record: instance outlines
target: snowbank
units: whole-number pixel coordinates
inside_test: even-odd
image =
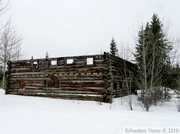
[[[136,96],[132,96],[133,102],[134,111],[130,111],[128,106],[126,97],[115,99],[112,105],[104,103],[99,106],[98,102],[80,101],[67,100],[46,98],[17,96],[13,95],[4,95],[4,91],[0,89],[0,133],[3,134],[93,134],[120,134],[124,133],[125,129],[134,127],[145,128],[149,127],[154,128],[161,127],[165,128],[172,127],[179,127],[180,121],[180,116],[174,103],[170,101],[162,104],[162,106],[152,107],[150,112],[143,111],[138,101]]]

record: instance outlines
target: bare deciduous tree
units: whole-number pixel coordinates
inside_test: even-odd
[[[3,88],[5,88],[5,75],[7,63],[10,60],[19,60],[19,59],[21,55],[21,43],[22,39],[18,36],[15,30],[12,26],[10,22],[10,20],[1,31],[0,42],[0,63],[2,64],[3,68]]]
[[[130,70],[130,68],[127,63],[131,58],[131,54],[132,54],[129,48],[127,46],[128,46],[127,43],[125,48],[124,45],[124,43],[121,43],[121,48],[118,50],[120,50],[119,53],[120,57],[124,59],[123,62],[122,64],[121,62],[121,68],[122,72],[121,75],[123,79],[121,82],[122,84],[122,88],[125,89],[126,93],[127,93],[127,97],[125,97],[126,100],[131,111],[133,110],[133,100],[131,94],[132,96],[132,83],[134,76],[133,71],[135,70]]]
[[[0,27],[0,66],[2,67],[3,77],[3,88],[5,88],[5,76],[6,68],[8,60],[18,60],[20,58],[21,54],[21,41],[22,41],[21,37],[17,35],[15,28],[12,26],[11,21],[6,22],[5,25],[1,20]],[[2,17],[8,9],[9,2],[5,2],[2,0],[0,0],[0,13],[1,19]]]

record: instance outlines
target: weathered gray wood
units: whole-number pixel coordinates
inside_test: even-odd
[[[45,72],[22,72],[20,73],[11,73],[11,75],[38,75],[43,74],[44,76]]]
[[[103,87],[103,83],[89,82],[81,82],[83,83],[77,82],[60,82],[60,86],[63,87]]]
[[[79,95],[76,95],[72,94],[74,95],[66,94],[61,94],[45,93],[40,93],[38,94],[30,92],[32,93],[27,93],[23,92],[25,93],[19,92],[10,92],[10,94],[18,95],[33,96],[48,97],[57,98],[66,99],[71,100],[69,99],[78,100],[85,100],[90,101],[88,100],[95,101],[103,101],[103,96],[101,95],[95,95],[97,96],[93,95],[81,95],[77,94]]]
[[[47,90],[41,89],[36,88],[38,89],[33,88],[35,89],[31,88],[27,88],[25,89],[17,89],[16,91],[23,93],[38,93],[36,94],[41,93],[52,93],[57,94],[55,93],[60,94],[80,94],[85,95],[83,94],[87,94],[91,95],[89,94],[94,95],[102,95],[100,93],[102,92],[97,91],[93,90],[95,91],[91,91],[79,90],[67,90],[53,89],[55,90],[49,89],[45,89]]]
[[[27,78],[21,77],[14,77],[16,78],[11,78],[11,80],[16,81],[14,80],[21,81],[37,81],[48,80],[52,80],[49,78],[42,78],[44,77],[38,78],[39,77],[33,78],[34,77],[30,78],[26,77]]]
[[[124,90],[119,88],[117,85],[117,89],[113,89],[113,82],[116,82],[116,84],[122,83],[124,79],[122,74],[123,72],[122,64],[127,63],[129,68],[132,64],[129,62],[127,62],[122,59],[118,57],[113,56],[107,53],[103,53],[105,54],[97,55],[71,56],[67,57],[47,58],[39,59],[35,59],[16,61],[12,61],[8,62],[8,84],[7,88],[6,93],[12,94],[27,95],[39,96],[72,99],[92,100],[96,100],[106,102],[111,102],[113,96],[117,96],[119,95],[126,94]],[[93,59],[91,64],[87,64],[87,59],[89,58]],[[68,63],[68,59],[72,59],[72,63]],[[131,77],[125,79],[131,81],[133,81]]]

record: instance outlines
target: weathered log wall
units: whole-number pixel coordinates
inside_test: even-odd
[[[109,54],[108,57],[108,61],[109,73],[111,77],[111,88],[112,93],[111,93],[113,97],[117,97],[122,96],[133,93],[136,88],[135,85],[135,81],[134,79],[136,70],[137,70],[135,65],[130,62],[123,59],[119,57],[115,56]]]
[[[106,53],[99,55],[92,55],[68,57],[51,58],[39,59],[23,60],[19,61],[8,61],[8,71],[7,86],[6,93],[9,94],[28,95],[37,96],[54,97],[68,99],[93,100],[107,102],[111,102],[113,96],[121,94],[126,94],[120,85],[123,80],[122,69],[122,64],[123,60],[117,57],[111,55]]]
[[[6,94],[18,94],[25,95],[42,96],[57,97],[71,99],[76,99],[104,101],[108,101],[107,97],[108,95],[107,91],[108,83],[106,82],[108,71],[107,65],[106,64],[106,60],[103,55],[93,55],[89,56],[85,56],[65,57],[56,58],[40,59],[36,59],[17,61],[10,61],[8,64],[9,75],[9,79]]]

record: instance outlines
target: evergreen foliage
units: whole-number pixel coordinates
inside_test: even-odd
[[[145,28],[142,26],[138,34],[137,42],[136,47],[136,53],[134,54],[137,65],[139,69],[138,78],[138,83],[139,87],[143,90],[141,97],[142,102],[146,105],[147,111],[149,110],[149,106],[153,103],[156,105],[157,101],[161,99],[162,99],[162,93],[161,89],[163,85],[166,85],[168,81],[166,80],[169,80],[164,77],[168,75],[168,74],[170,70],[170,59],[169,54],[172,49],[172,47],[170,43],[166,37],[166,33],[163,30],[163,25],[160,21],[157,14],[153,14],[152,19],[150,23],[147,23]]]
[[[170,83],[168,83],[170,88],[173,89],[180,90],[180,68],[178,62],[175,67],[173,67],[169,77],[168,76],[169,80],[168,82]]]
[[[3,74],[4,73],[0,72],[0,82],[3,78]]]
[[[118,50],[116,46],[116,41],[115,43],[114,38],[112,38],[110,45],[110,53],[115,56],[118,56]]]

